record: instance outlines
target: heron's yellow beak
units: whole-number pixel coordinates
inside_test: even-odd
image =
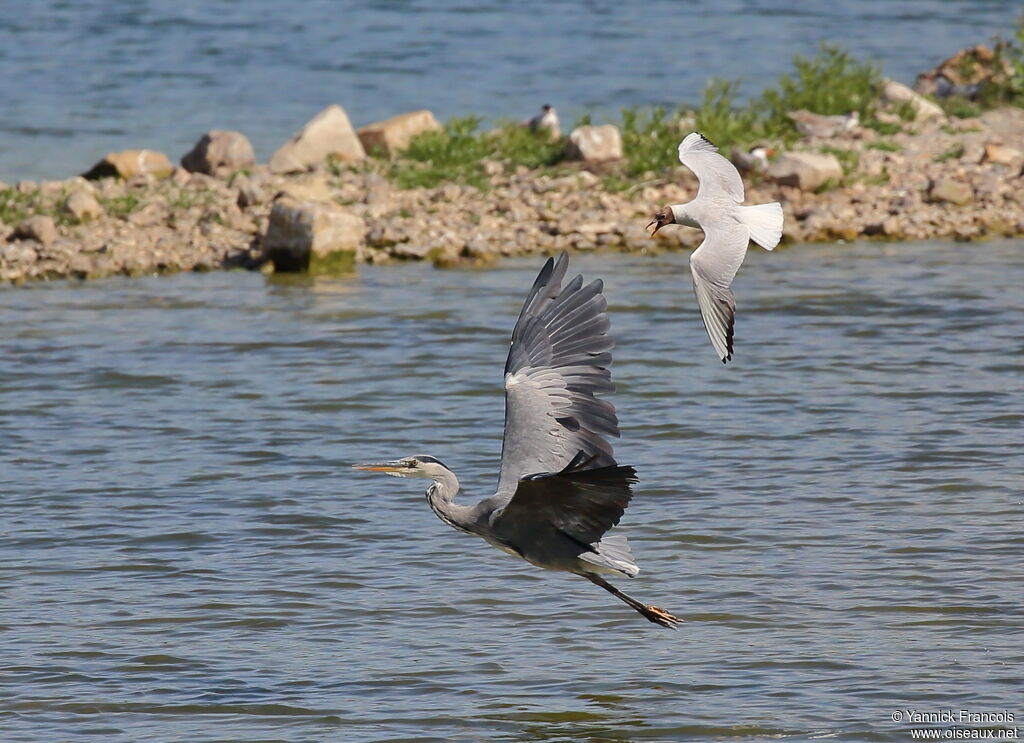
[[[353,468],[358,470],[365,471],[391,473],[398,472],[404,469],[398,462],[388,462],[386,463],[373,463],[352,465]]]

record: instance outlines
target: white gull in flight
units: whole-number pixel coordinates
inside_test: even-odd
[[[735,301],[730,286],[744,258],[750,240],[771,251],[780,241],[783,227],[783,210],[778,202],[743,207],[744,186],[737,168],[717,151],[716,147],[698,132],[692,132],[679,144],[679,158],[698,178],[699,186],[696,198],[685,204],[667,205],[658,212],[647,226],[654,226],[653,236],[661,228],[672,223],[702,229],[706,238],[689,258],[696,295],[706,330],[717,354],[724,363],[732,358],[735,310]]]

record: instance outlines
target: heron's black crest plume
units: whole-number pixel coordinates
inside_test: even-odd
[[[435,457],[427,455],[418,455],[414,458],[420,462],[429,463],[433,463],[449,469],[444,463]]]

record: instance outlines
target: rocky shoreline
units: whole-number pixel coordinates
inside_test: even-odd
[[[569,250],[651,251],[695,247],[702,238],[699,230],[665,229],[653,241],[643,228],[659,205],[689,200],[697,183],[687,169],[647,175],[623,191],[607,186],[616,163],[597,157],[536,170],[497,161],[483,162],[486,188],[450,183],[431,188],[400,188],[390,180],[388,158],[326,159],[317,151],[304,172],[254,163],[235,133],[210,132],[177,168],[159,153],[134,150],[128,159],[68,180],[0,184],[0,281],[9,282],[236,268],[346,272],[356,264],[425,259],[440,265],[487,261],[502,256]],[[802,139],[765,170],[746,173],[747,204],[781,200],[786,216],[784,240],[789,243],[875,239],[890,241],[948,238],[967,241],[1024,233],[1024,109],[1007,107],[962,120],[929,115],[896,126],[890,135],[863,126]]]

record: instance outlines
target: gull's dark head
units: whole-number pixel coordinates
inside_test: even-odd
[[[667,205],[661,208],[654,216],[650,222],[646,225],[645,229],[650,228],[653,224],[654,228],[651,234],[651,238],[663,227],[667,225],[676,223],[674,214],[671,206]]]
[[[552,111],[553,107],[549,104],[544,104],[542,107],[542,112],[545,113]]]
[[[433,478],[446,471],[450,471],[440,460],[428,455],[416,455],[389,462],[373,463],[351,465],[355,469],[372,472],[379,472],[396,477]]]

